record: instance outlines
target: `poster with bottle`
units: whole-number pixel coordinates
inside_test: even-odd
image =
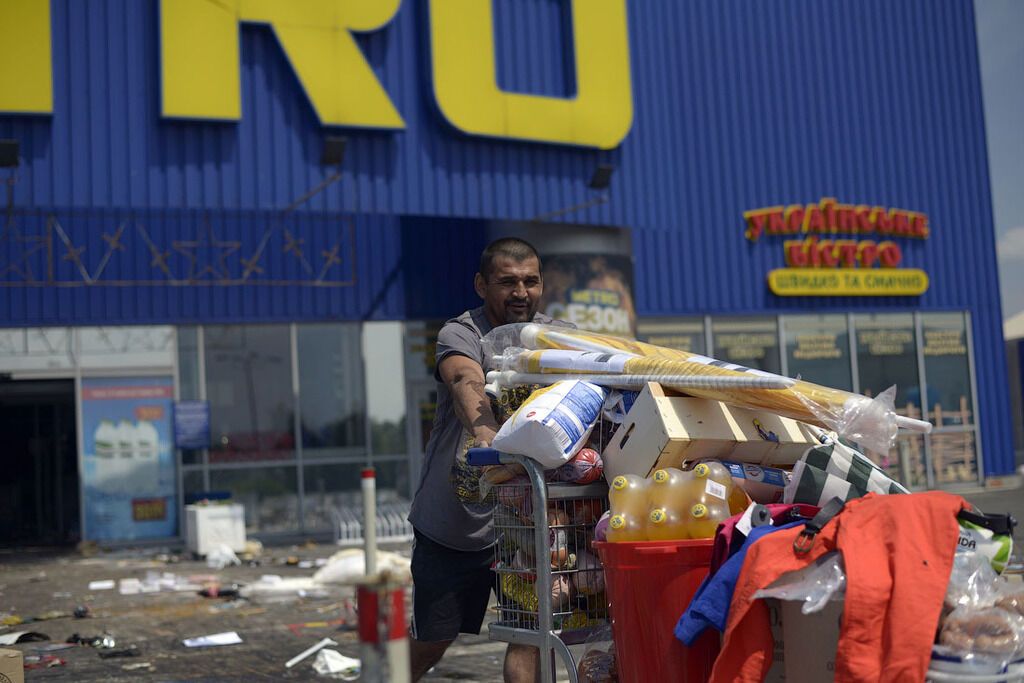
[[[177,535],[176,477],[172,443],[173,383],[171,377],[129,377],[125,378],[83,378],[81,402],[84,460],[82,475],[83,479],[86,538],[93,540],[129,540],[169,537]]]

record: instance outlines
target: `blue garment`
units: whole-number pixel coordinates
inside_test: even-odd
[[[769,533],[794,526],[806,524],[806,519],[779,526],[766,526],[754,527],[739,550],[724,563],[713,576],[707,577],[698,589],[689,606],[680,618],[674,630],[675,636],[685,644],[691,646],[707,627],[712,626],[720,632],[724,632],[728,616],[729,608],[747,550],[759,539]]]

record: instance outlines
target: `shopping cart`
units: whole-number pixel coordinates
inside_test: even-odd
[[[530,458],[481,448],[469,451],[468,463],[479,466],[518,463],[525,469],[526,476],[495,485],[489,494],[494,499],[495,571],[498,618],[488,627],[491,640],[534,646],[541,651],[541,680],[546,683],[554,682],[555,652],[563,660],[572,683],[578,683],[575,660],[568,646],[581,643],[597,629],[608,624],[607,602],[603,589],[603,571],[591,548],[596,521],[607,508],[607,487],[603,479],[587,485],[546,483],[544,470]]]

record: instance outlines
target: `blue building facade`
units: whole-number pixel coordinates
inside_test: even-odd
[[[610,149],[469,135],[452,125],[437,102],[432,60],[431,1],[404,0],[381,28],[354,34],[359,48],[405,124],[400,130],[324,126],[271,25],[245,21],[239,29],[241,117],[227,122],[162,116],[161,6],[158,0],[51,0],[52,113],[0,113],[0,138],[18,140],[21,164],[7,175],[16,178],[0,253],[0,325],[11,330],[53,326],[168,326],[435,320],[474,304],[470,281],[480,249],[498,225],[544,217],[549,224],[627,228],[631,245],[635,312],[640,324],[671,325],[673,319],[701,322],[702,350],[730,352],[715,341],[715,320],[771,319],[784,360],[791,315],[849,320],[834,352],[805,344],[804,360],[840,353],[854,379],[867,366],[853,357],[895,343],[883,316],[906,316],[906,355],[938,387],[943,358],[960,350],[968,377],[957,419],[936,422],[952,428],[970,427],[975,463],[967,476],[947,478],[934,467],[917,484],[934,486],[1013,472],[1013,457],[973,6],[970,0],[707,2],[644,0],[627,3],[632,123],[623,141]],[[927,216],[928,237],[889,236],[899,246],[899,267],[924,270],[930,283],[919,296],[778,296],[765,284],[772,270],[785,267],[786,242],[807,236],[771,234],[748,240],[746,213],[763,208],[819,205],[827,197],[852,206],[895,208]],[[571,99],[576,93],[572,2],[560,0],[479,0],[492,4],[497,86],[504,91]],[[334,135],[347,139],[341,166],[321,164],[324,139]],[[601,164],[614,168],[608,188],[594,191],[586,185]],[[954,341],[945,322],[929,329],[931,314],[962,320],[963,334]],[[800,368],[798,348],[777,370]],[[929,408],[919,393],[897,402]],[[854,234],[843,238],[885,240],[885,236]],[[865,380],[851,379],[848,388],[866,390]]]

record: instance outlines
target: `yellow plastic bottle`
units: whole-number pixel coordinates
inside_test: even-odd
[[[640,520],[647,514],[648,504],[647,500],[648,488],[648,483],[645,478],[637,475],[628,474],[618,476],[613,479],[609,488],[609,503],[612,514],[623,514]]]
[[[689,510],[685,520],[686,529],[688,537],[694,539],[714,537],[718,525],[730,515],[726,503],[708,505],[701,503],[695,503]]]
[[[710,506],[722,503],[728,505],[728,501],[734,487],[731,475],[724,466],[717,462],[704,462],[696,465],[692,471],[692,479],[686,488],[686,498],[689,504],[701,503]]]
[[[629,514],[621,513],[611,515],[606,535],[607,542],[617,542],[640,541],[647,540],[644,525],[641,518]]]
[[[646,531],[647,539],[652,541],[659,540],[682,540],[688,537],[687,520],[671,508],[653,508],[648,516]]]
[[[666,468],[658,470],[652,474],[648,481],[647,489],[648,493],[648,502],[651,509],[674,507],[679,508],[686,484],[692,477],[691,473],[674,468]]]

